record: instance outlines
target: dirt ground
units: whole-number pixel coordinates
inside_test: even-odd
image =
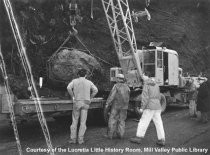
[[[144,140],[141,145],[135,144],[129,142],[129,138],[135,136],[137,125],[138,123],[135,118],[129,117],[126,122],[126,131],[124,139],[121,140],[117,139],[109,140],[103,137],[106,132],[106,126],[95,124],[96,120],[88,120],[88,128],[85,137],[86,143],[81,145],[75,144],[70,145],[66,143],[69,137],[69,128],[70,122],[59,122],[52,120],[48,120],[48,125],[51,137],[53,148],[57,148],[55,153],[56,155],[77,154],[124,154],[194,154],[210,154],[210,131],[209,133],[210,126],[210,122],[206,124],[202,124],[194,119],[189,118],[188,109],[184,108],[173,107],[169,107],[163,115],[163,120],[166,136],[166,146],[162,148],[158,148],[155,143],[157,141],[155,127],[153,123],[151,123],[148,129]],[[18,125],[18,129],[20,137],[23,153],[25,155],[48,154],[41,151],[35,153],[29,152],[33,149],[47,149],[44,137],[38,121],[32,121],[22,125]],[[18,154],[14,141],[15,141],[12,127],[5,121],[1,121],[0,126],[0,155],[14,155]],[[208,152],[201,152],[206,150],[208,149]],[[83,152],[74,152],[79,150]],[[124,151],[122,152],[115,152],[117,151]]]

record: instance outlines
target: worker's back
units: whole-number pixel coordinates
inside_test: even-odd
[[[75,97],[75,100],[79,101],[80,100],[85,100],[89,101],[91,97],[92,96],[90,96],[92,92],[90,91],[96,91],[97,89],[92,82],[86,79],[84,78],[86,77],[79,77],[81,78],[74,79],[70,84],[67,89],[70,89],[71,86],[73,88],[73,92]]]
[[[142,96],[142,101],[144,106],[145,104],[145,108],[148,109],[155,110],[159,110],[161,109],[160,98],[160,89],[158,84],[154,81],[150,79],[146,81],[143,89]]]
[[[122,83],[117,83],[116,85],[115,83],[114,89],[116,89],[116,93],[114,98],[113,100],[113,104],[112,106],[118,109],[128,109],[129,100],[130,96],[130,90],[128,86],[126,85],[128,84]]]

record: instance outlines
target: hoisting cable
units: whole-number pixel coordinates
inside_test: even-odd
[[[93,0],[91,0],[91,19],[93,19]]]
[[[11,5],[10,0],[4,0],[4,4],[9,18],[10,23],[13,33],[15,40],[17,44],[18,51],[21,59],[22,64],[26,74],[27,82],[28,82],[32,98],[35,104],[36,109],[38,118],[39,121],[48,147],[50,155],[54,155],[52,144],[51,142],[49,130],[46,121],[45,116],[44,116],[41,104],[39,97],[38,92],[35,85],[34,79],[32,73],[32,71],[28,57],[26,53],[26,50],[22,40],[18,26],[14,16],[13,10]]]
[[[100,60],[107,64],[109,64],[111,66],[116,66],[103,59],[97,56],[93,55],[87,47],[80,39],[77,34],[76,36],[75,34],[76,39],[83,45],[81,46],[85,46],[83,47],[88,51],[91,56],[95,57]]]
[[[146,7],[149,7],[150,3],[150,0],[145,0]]]
[[[7,74],[4,60],[3,55],[1,51],[1,44],[0,47],[0,68],[3,75],[2,75],[4,79],[4,86],[6,89],[7,98],[9,109],[10,114],[10,118],[12,123],[13,128],[15,137],[18,150],[19,154],[20,155],[24,154],[22,152],[22,148],[20,142],[17,126],[16,120],[15,117],[14,107],[14,103],[11,96],[12,93],[11,93],[9,85],[8,78]]]
[[[64,41],[53,54],[49,59],[48,61],[52,61],[51,60],[60,50],[63,46],[64,45],[68,42],[71,36],[71,34],[68,35],[68,36]]]

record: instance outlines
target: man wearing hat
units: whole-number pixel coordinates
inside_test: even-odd
[[[125,83],[124,75],[122,74],[118,74],[117,77],[117,82],[113,87],[107,100],[106,104],[106,108],[107,110],[110,106],[111,108],[111,112],[108,123],[108,132],[106,136],[107,138],[112,139],[114,135],[114,133],[116,133],[118,138],[123,138],[125,131],[125,121],[127,117],[127,112],[129,101],[130,95],[130,91],[129,87]]]
[[[78,136],[78,142],[79,144],[83,144],[84,142],[84,136],[86,129],[86,123],[89,106],[92,98],[97,94],[98,90],[96,86],[90,81],[85,78],[87,73],[88,72],[84,69],[80,69],[78,72],[78,78],[71,81],[67,87],[67,89],[69,93],[73,100],[72,122],[72,124],[70,128],[71,132],[69,143],[76,143],[77,141],[77,126],[80,116],[80,126]]]

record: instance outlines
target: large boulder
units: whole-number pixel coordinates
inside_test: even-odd
[[[49,60],[49,78],[53,80],[64,81],[68,82],[77,77],[77,75],[78,69],[83,68],[87,70],[91,79],[94,79],[94,77],[93,73],[101,73],[101,67],[98,61],[92,56],[82,51],[80,51],[76,49],[62,49],[54,56]]]

